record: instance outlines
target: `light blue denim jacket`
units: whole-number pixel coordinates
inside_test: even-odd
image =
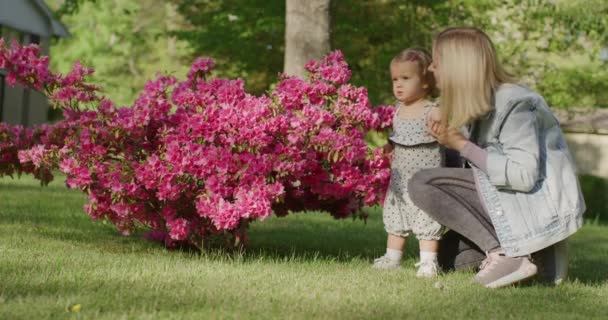
[[[586,208],[578,180],[575,165],[558,122],[541,96],[525,87],[511,84],[502,84],[494,94],[494,111],[478,121],[471,130],[471,140],[488,152],[487,173],[472,165],[476,182],[481,199],[489,214],[502,247],[508,256],[526,255],[540,250],[564,239],[571,235],[582,226],[582,216]]]

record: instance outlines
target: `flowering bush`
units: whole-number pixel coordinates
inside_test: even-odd
[[[18,156],[24,172],[42,172],[37,175],[46,182],[53,166],[66,174],[68,187],[83,190],[90,198],[84,209],[94,219],[109,219],[124,234],[129,234],[138,223],[165,233],[167,245],[185,242],[199,246],[206,237],[218,234],[230,234],[237,241],[244,241],[247,222],[266,219],[270,214],[285,215],[290,211],[325,210],[337,218],[356,216],[362,207],[382,202],[390,176],[388,156],[379,150],[373,151],[365,144],[364,135],[368,130],[382,130],[388,127],[394,110],[388,106],[371,109],[366,90],[349,84],[350,72],[339,50],[321,60],[308,63],[309,80],[282,75],[279,84],[268,95],[254,96],[245,92],[243,80],[206,79],[214,64],[210,58],[198,58],[183,82],[165,74],[147,82],[141,94],[130,108],[118,108],[98,93],[98,88],[86,83],[85,77],[93,71],[76,63],[72,71],[65,76],[48,71],[48,59],[39,57],[36,46],[21,47],[15,43],[8,49],[0,39],[0,67],[7,69],[9,84],[19,83],[45,89],[51,102],[64,110],[64,121],[41,131],[40,138],[31,140],[27,130],[1,127],[0,140],[22,146]],[[14,151],[6,163],[15,166]],[[4,139],[3,132],[19,131]]]
[[[31,129],[27,129],[22,126],[10,126],[5,123],[0,123],[0,173],[2,176],[7,175],[12,176],[16,174],[20,175],[24,170],[19,161],[18,155],[20,148],[29,149],[33,146],[32,139],[33,132]]]
[[[61,125],[53,126],[43,125],[32,128],[25,128],[21,125],[11,126],[5,123],[0,123],[0,176],[19,176],[24,173],[34,175],[44,186],[54,179],[51,170],[56,166],[58,153],[53,151],[57,150],[62,145],[63,137]],[[51,146],[48,151],[45,146]]]

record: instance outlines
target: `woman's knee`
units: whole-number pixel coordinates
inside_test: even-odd
[[[408,182],[408,190],[409,196],[413,203],[419,207],[426,207],[425,203],[428,199],[428,195],[433,187],[429,183],[434,175],[432,171],[435,169],[425,169],[416,173],[412,176]]]
[[[412,176],[408,182],[408,190],[410,190],[410,192],[415,189],[417,190],[421,188],[426,188],[428,184],[431,180],[434,175],[433,171],[437,169],[424,169],[417,172]]]
[[[432,168],[430,169],[423,169],[417,172],[412,176],[408,182],[408,188],[410,195],[418,195],[427,193],[432,188],[431,184],[434,179],[444,174],[443,170],[444,168]]]

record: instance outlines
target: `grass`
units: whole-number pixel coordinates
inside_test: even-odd
[[[585,196],[587,210],[585,214],[588,220],[594,223],[608,224],[608,179],[589,175],[584,175],[580,177],[581,188]]]
[[[123,237],[111,225],[92,221],[83,211],[84,196],[80,192],[66,190],[60,180],[43,189],[31,178],[25,177],[20,180],[0,179],[0,319],[161,319],[275,319],[340,318],[351,319],[394,318],[437,319],[504,318],[567,319],[608,318],[608,225],[588,224],[571,241],[571,279],[557,288],[535,283],[493,291],[481,288],[470,282],[472,273],[451,273],[434,280],[416,279],[414,272],[416,242],[410,242],[404,269],[394,272],[379,272],[370,269],[371,259],[383,253],[385,237],[379,212],[373,212],[367,224],[351,220],[335,221],[325,214],[314,213],[298,214],[283,218],[274,218],[251,225],[251,248],[245,253],[208,252],[200,254],[181,251],[170,251],[137,236]],[[79,313],[66,311],[72,305],[80,305]]]

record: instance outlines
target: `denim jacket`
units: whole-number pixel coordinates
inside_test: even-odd
[[[578,180],[575,165],[558,122],[541,96],[525,87],[512,84],[502,84],[494,94],[494,110],[475,123],[471,130],[471,140],[488,152],[487,174],[472,165],[479,194],[496,230],[501,245],[508,256],[517,256],[526,255],[540,250],[564,239],[571,235],[582,226],[582,216],[586,208]]]

